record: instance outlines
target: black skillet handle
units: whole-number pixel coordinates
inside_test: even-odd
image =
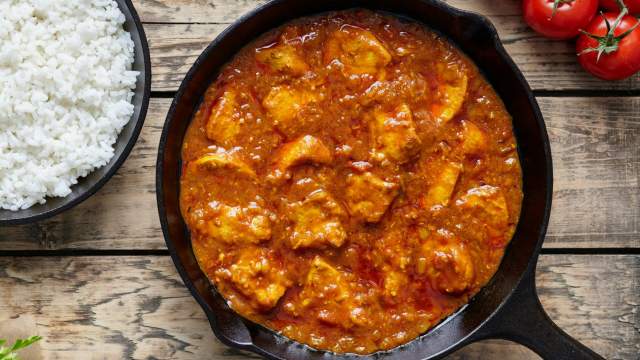
[[[535,352],[544,359],[562,360],[603,359],[602,357],[571,337],[554,324],[542,307],[537,294],[535,284],[535,267],[525,275],[518,287],[503,306],[473,337],[477,340],[496,338],[514,341],[527,347]]]

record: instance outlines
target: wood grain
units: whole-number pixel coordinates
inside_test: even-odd
[[[175,91],[186,73],[202,50],[224,29],[242,14],[265,2],[261,0],[212,0],[208,1],[170,0],[138,0],[135,5],[146,23],[145,28],[150,45],[154,79],[153,91]],[[493,22],[507,50],[523,72],[533,88],[538,90],[613,89],[627,90],[640,89],[640,76],[636,75],[630,79],[616,82],[606,82],[595,78],[583,71],[576,61],[575,48],[571,41],[552,41],[536,35],[522,20],[519,1],[511,0],[503,0],[498,7],[493,0],[452,0],[447,2],[456,7],[485,15]]]
[[[546,246],[553,247],[640,247],[640,180],[640,98],[539,98],[539,102],[545,118],[551,142],[554,167],[554,193],[552,213]]]
[[[46,359],[87,359],[98,353],[101,359],[245,359],[244,354],[227,348],[214,338],[202,312],[179,279],[168,256],[146,257],[125,256],[121,257],[56,257],[0,258],[0,287],[3,291],[0,307],[0,321],[15,314],[21,314],[35,318],[37,333],[45,338],[40,345]],[[549,314],[563,329],[607,358],[616,359],[632,359],[640,352],[640,308],[638,295],[640,291],[640,256],[568,256],[550,255],[541,257],[538,273],[538,286],[543,303]],[[480,358],[489,351],[502,359],[527,359],[536,358],[531,352],[518,345],[502,342],[480,342],[453,355],[451,359]]]
[[[553,210],[545,248],[640,248],[640,236],[640,98],[540,98],[539,102],[545,116],[552,144],[554,163],[555,186]],[[75,249],[164,249],[165,245],[160,229],[155,201],[155,166],[157,147],[162,126],[170,103],[170,99],[153,99],[146,122],[139,140],[125,164],[105,187],[83,204],[52,219],[31,225],[0,228],[0,250]]]

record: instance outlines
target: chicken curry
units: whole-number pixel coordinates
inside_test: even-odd
[[[199,265],[236,313],[316,349],[365,354],[396,347],[426,332],[465,303],[489,281],[497,269],[517,223],[522,199],[521,172],[511,119],[500,99],[472,62],[442,36],[416,23],[365,10],[348,10],[299,19],[267,33],[240,51],[222,70],[206,94],[186,133],[182,152],[181,209]]]

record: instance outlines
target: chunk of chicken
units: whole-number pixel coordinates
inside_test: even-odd
[[[209,139],[222,146],[229,146],[233,145],[235,138],[240,132],[242,119],[242,114],[239,110],[238,96],[234,90],[226,90],[218,99],[212,110],[208,120],[205,126],[206,135]]]
[[[307,275],[303,291],[310,298],[316,297],[323,298],[330,298],[338,302],[342,301],[348,298],[350,293],[348,284],[343,277],[343,275],[338,269],[331,265],[319,256],[316,256],[313,260]]]
[[[312,262],[305,282],[304,287],[300,294],[302,301],[302,308],[310,306],[315,306],[318,320],[334,326],[340,326],[344,328],[349,328],[356,324],[362,323],[364,310],[356,305],[355,299],[353,299],[353,292],[351,288],[348,274],[331,265],[320,257],[316,256]]]
[[[387,230],[383,231],[383,234],[372,243],[372,245],[378,255],[374,260],[374,262],[388,264],[389,269],[400,269],[403,273],[412,262],[412,251],[407,251],[407,249],[413,249],[417,244],[417,238],[409,235],[407,230],[393,229],[393,226],[389,226]]]
[[[267,65],[274,71],[295,76],[301,76],[309,70],[309,66],[298,53],[295,47],[287,43],[258,49],[256,53],[256,58],[259,62]]]
[[[476,218],[485,226],[489,239],[492,243],[497,245],[504,244],[511,238],[513,229],[509,228],[509,215],[507,203],[503,192],[497,187],[487,185],[483,185],[469,190],[462,196],[456,200],[456,205],[467,210],[469,215]]]
[[[471,256],[463,243],[452,234],[441,229],[434,237],[429,239],[421,246],[420,253],[420,257],[417,262],[417,273],[426,275],[434,289],[447,294],[458,294],[463,292],[472,287],[475,277],[475,269]]]
[[[396,271],[389,269],[383,270],[385,274],[384,276],[382,294],[387,301],[393,302],[401,292],[403,288],[407,286],[408,282],[408,278],[406,274]]]
[[[346,203],[351,216],[369,223],[378,222],[384,214],[391,203],[398,194],[399,188],[398,183],[388,182],[369,172],[359,174],[352,173],[347,176]]]
[[[345,76],[367,74],[375,75],[392,60],[391,54],[378,38],[374,34],[367,30],[358,27],[347,25],[343,25],[340,29],[331,34],[325,46],[324,53],[325,64],[337,61],[343,65],[342,71]]]
[[[443,69],[447,76],[440,80],[440,84],[438,90],[440,101],[432,106],[432,113],[440,125],[445,124],[455,116],[460,110],[466,98],[468,83],[468,77],[465,70],[458,65],[454,64],[449,64],[447,69]]]
[[[228,244],[256,244],[271,238],[271,227],[270,212],[266,210],[253,201],[246,206],[229,206],[216,201],[209,203],[207,207],[203,209],[197,209],[190,214],[194,223],[192,227],[204,235],[218,241]]]
[[[289,205],[289,218],[294,224],[292,233],[289,239],[290,245],[293,249],[304,248],[319,248],[330,245],[336,248],[342,246],[346,239],[347,234],[341,222],[346,215],[340,204],[336,202],[330,193],[322,189],[318,189],[311,193],[302,201]]]
[[[251,178],[256,178],[256,172],[245,162],[242,159],[236,152],[231,151],[227,151],[219,147],[217,152],[204,155],[194,161],[192,165],[201,168],[216,170],[224,169],[231,170],[239,174],[245,175]]]
[[[331,163],[333,159],[331,151],[320,139],[310,135],[305,135],[291,142],[284,144],[277,152],[274,156],[272,169],[270,176],[275,179],[287,178],[290,177],[289,171],[291,167],[306,163],[327,164]]]
[[[431,91],[428,83],[422,74],[416,73],[410,73],[398,75],[391,80],[383,81],[378,80],[372,83],[362,94],[358,100],[363,106],[369,106],[375,103],[382,104],[391,103],[397,99],[405,99],[432,98]]]
[[[435,179],[435,182],[430,187],[423,200],[424,207],[431,208],[435,206],[446,206],[448,205],[459,177],[462,170],[462,165],[454,162],[448,162],[441,167],[440,172]]]
[[[320,100],[320,96],[317,92],[313,92],[309,90],[304,90],[296,89],[287,85],[273,87],[264,99],[262,103],[268,114],[273,120],[275,125],[279,130],[288,135],[295,133],[295,129],[300,126],[299,121],[299,114],[304,108],[310,104]]]
[[[460,133],[460,137],[462,141],[462,148],[464,153],[470,155],[475,154],[479,154],[486,150],[487,144],[487,139],[485,133],[476,125],[470,121],[466,120],[462,122],[462,132]]]
[[[249,247],[242,250],[238,260],[228,268],[217,272],[218,277],[230,281],[238,291],[250,299],[259,310],[265,311],[273,308],[286,291],[289,285],[283,274],[282,270],[277,268],[277,266],[270,257],[267,250],[260,248]]]
[[[374,158],[381,161],[388,160],[396,161],[402,163],[406,162],[420,151],[421,141],[416,132],[415,125],[411,111],[407,105],[401,105],[391,113],[385,112],[378,109],[374,110],[370,125],[371,136],[375,147],[374,152]]]

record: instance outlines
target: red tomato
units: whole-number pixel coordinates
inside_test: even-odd
[[[600,0],[600,6],[612,12],[616,13],[620,11],[620,9],[616,1],[617,0]],[[628,9],[631,14],[640,14],[640,0],[623,0]]]
[[[585,69],[596,76],[606,80],[620,80],[631,76],[640,70],[640,27],[636,27],[633,31],[620,38],[620,36],[634,27],[640,20],[628,15],[623,17],[620,22],[614,29],[613,36],[607,36],[607,29],[606,20],[613,27],[619,14],[606,13],[602,16],[596,17],[586,29],[588,33],[597,36],[599,40],[590,37],[585,34],[580,35],[577,41],[578,60]],[[591,51],[587,49],[602,49],[602,54],[598,60],[598,51]]]
[[[536,31],[546,37],[554,39],[569,39],[579,35],[579,30],[585,28],[590,22],[596,13],[598,6],[598,0],[523,0],[523,6],[524,18],[528,25]]]

